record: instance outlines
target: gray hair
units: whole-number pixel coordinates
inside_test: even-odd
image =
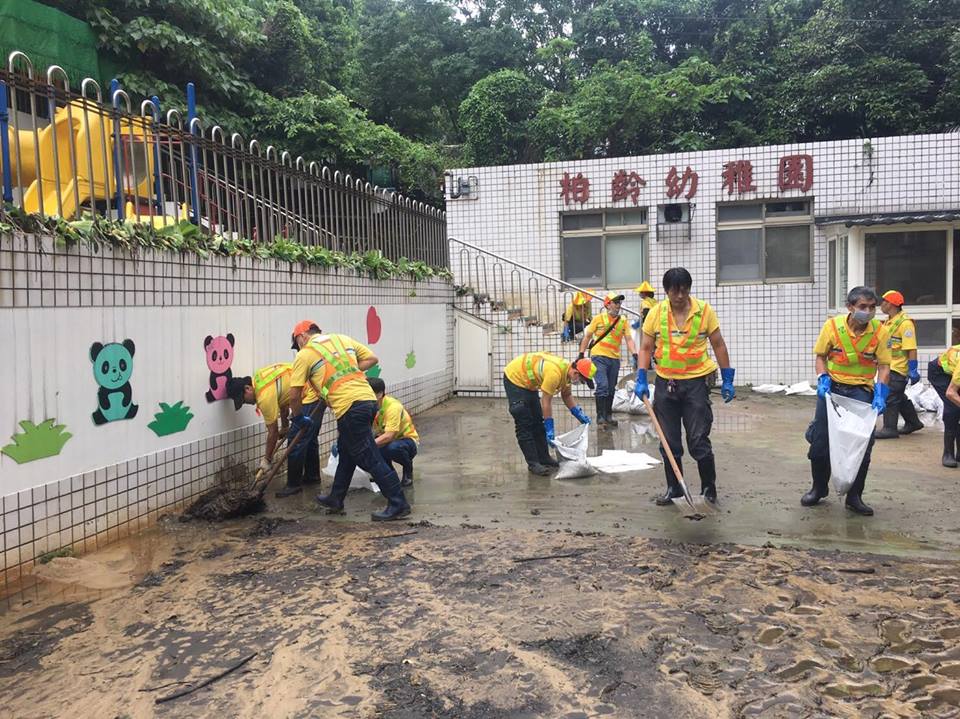
[[[874,289],[866,286],[858,286],[850,290],[847,295],[846,301],[847,305],[854,305],[861,299],[871,300],[876,303],[879,303],[879,298]]]

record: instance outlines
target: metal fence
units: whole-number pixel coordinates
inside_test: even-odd
[[[0,70],[0,145],[3,199],[28,212],[71,220],[94,214],[162,227],[188,220],[212,234],[261,242],[279,238],[344,252],[379,250],[392,261],[402,257],[448,267],[445,212],[300,157],[214,126],[208,127],[195,114],[191,85],[188,89],[188,113],[173,109],[162,113],[159,98],[144,101],[135,109],[128,93],[114,82],[106,94],[94,79],[86,79],[74,89],[60,66],[52,66],[40,77],[25,53],[15,51],[9,56],[6,70]]]

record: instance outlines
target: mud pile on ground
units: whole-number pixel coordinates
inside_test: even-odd
[[[155,716],[154,699],[224,676],[198,691],[164,704],[163,716],[298,716],[468,719],[617,717],[957,717],[960,703],[960,563],[734,545],[710,546],[560,532],[526,532],[300,521],[271,526],[252,520],[227,536],[220,527],[171,527],[169,552],[156,551],[147,570],[166,576],[80,603],[83,612],[59,610],[66,624],[49,622],[50,612],[36,603],[0,619],[0,647],[12,642],[30,662],[12,662],[0,683],[10,716],[58,716],[68,705],[76,716],[114,716],[118,706],[131,718]]]

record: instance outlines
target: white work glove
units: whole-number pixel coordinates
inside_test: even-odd
[[[273,464],[265,457],[261,459],[258,470],[261,474],[269,471]]]

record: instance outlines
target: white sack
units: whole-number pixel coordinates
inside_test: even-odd
[[[558,479],[572,479],[596,475],[596,471],[587,461],[586,456],[588,448],[589,425],[581,424],[576,428],[555,438],[554,443],[560,462],[560,466],[553,478]]]
[[[645,470],[660,464],[660,460],[641,452],[635,453],[622,450],[604,450],[600,456],[587,458],[587,461],[595,468],[608,473],[614,473]]]
[[[760,384],[752,387],[752,391],[764,394],[771,394],[783,392],[788,389],[788,386],[776,384]]]
[[[628,380],[625,384],[623,389],[619,389],[615,391],[612,409],[615,412],[626,413],[634,415],[648,414],[643,402],[634,394],[635,384],[634,380]],[[655,389],[654,385],[649,385],[650,395],[650,400],[652,403]]]
[[[349,489],[367,489],[376,493],[380,492],[379,488],[376,483],[371,482],[371,475],[357,466],[355,470]],[[322,470],[323,474],[332,478],[334,477],[338,466],[338,456],[335,456],[331,453],[328,459],[328,463]]]
[[[829,393],[826,396],[832,482],[838,495],[846,495],[854,482],[876,424],[878,414],[869,403]]]
[[[806,381],[802,381],[789,386],[785,390],[785,395],[791,395],[811,396],[817,394],[817,391]]]
[[[913,385],[908,385],[905,391],[906,397],[910,399],[918,411],[922,411],[935,412],[938,417],[942,417],[943,403],[939,396],[934,388],[930,386],[926,386],[922,383],[918,383]]]

